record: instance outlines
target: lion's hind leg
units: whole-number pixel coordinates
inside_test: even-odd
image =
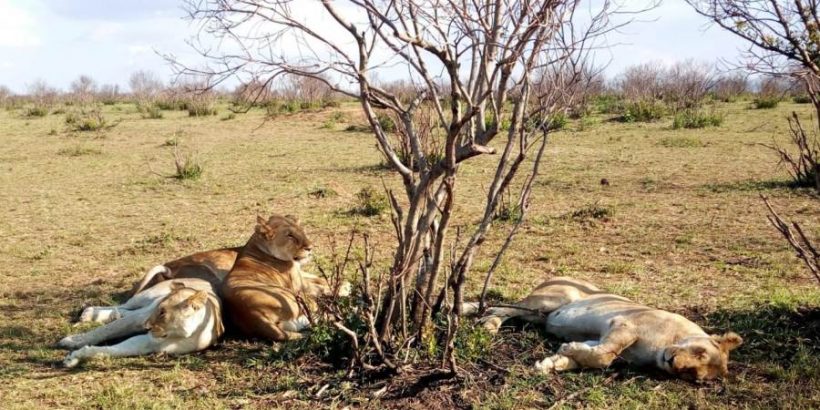
[[[549,313],[557,309],[566,302],[562,299],[549,297],[544,297],[540,295],[532,295],[519,302],[510,306],[500,306],[489,308],[485,314],[479,321],[489,332],[496,333],[503,323],[513,318],[519,318],[531,323],[542,324],[546,324],[547,318]]]
[[[302,338],[302,334],[298,332],[301,326],[299,305],[295,296],[292,292],[275,286],[250,286],[231,290],[226,296],[228,312],[234,324],[247,336],[258,337],[274,341],[284,341]]]
[[[79,322],[94,322],[104,324],[124,317],[133,314],[140,309],[151,304],[170,293],[170,285],[161,284],[145,290],[133,296],[121,305],[111,306],[94,306],[85,308],[80,315]]]

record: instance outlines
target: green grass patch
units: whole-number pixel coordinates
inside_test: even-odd
[[[667,148],[690,148],[703,147],[704,145],[702,141],[698,138],[689,136],[667,136],[659,139],[656,144],[659,146]]]

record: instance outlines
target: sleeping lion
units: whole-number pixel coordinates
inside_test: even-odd
[[[133,296],[124,305],[113,307],[91,307],[91,313],[82,317],[80,321],[92,321],[105,324],[84,333],[71,335],[62,339],[57,345],[72,350],[63,362],[66,367],[73,367],[88,358],[100,356],[120,357],[145,355],[153,353],[184,354],[202,350],[216,343],[224,331],[221,315],[221,303],[210,282],[201,279],[187,278],[162,282]],[[115,345],[103,346],[98,345],[107,341],[127,338]]]
[[[536,363],[534,367],[545,373],[558,372],[579,368],[607,368],[618,356],[635,365],[652,365],[678,377],[696,381],[702,381],[727,376],[729,353],[743,343],[741,337],[731,331],[722,335],[708,335],[702,328],[680,315],[645,306],[616,295],[602,291],[588,282],[567,277],[555,277],[541,284],[526,298],[512,307],[491,307],[481,320],[489,331],[496,332],[505,320],[516,317],[532,322],[545,324],[548,332],[571,342],[563,344],[556,354]],[[477,309],[477,303],[465,305],[466,314]]]

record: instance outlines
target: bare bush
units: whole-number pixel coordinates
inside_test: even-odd
[[[235,88],[232,97],[234,104],[241,107],[258,106],[263,106],[269,102],[274,97],[274,93],[269,83],[255,79],[241,84]]]
[[[781,234],[795,252],[797,256],[804,262],[810,272],[820,284],[820,253],[806,235],[800,225],[796,222],[791,222],[791,226],[777,214],[766,197],[761,195],[768,212],[767,217],[769,221]],[[798,232],[796,236],[794,232]]]
[[[279,92],[280,96],[286,100],[299,102],[308,104],[312,106],[319,106],[325,101],[329,101],[333,95],[333,91],[327,83],[328,79],[324,78],[320,75],[317,77],[308,77],[296,75],[286,75]]]
[[[664,93],[665,71],[663,64],[656,62],[651,62],[633,66],[627,68],[615,79],[614,84],[618,91],[625,99],[634,101],[662,99]]]
[[[716,99],[725,102],[733,102],[749,92],[749,83],[748,76],[743,73],[733,73],[735,74],[721,76],[716,80],[713,88],[713,92]]]
[[[700,106],[709,92],[713,87],[715,83],[715,71],[712,65],[692,60],[686,60],[674,64],[665,71],[662,78],[662,93],[664,101],[675,111],[696,108]]]
[[[10,105],[12,98],[14,95],[12,91],[6,86],[2,85],[0,85],[0,107],[7,107]]]
[[[99,87],[96,98],[99,102],[106,105],[110,105],[114,104],[118,102],[122,99],[122,95],[120,91],[119,85],[113,84],[104,84]]]
[[[141,103],[148,103],[153,101],[157,98],[164,87],[163,83],[155,73],[147,70],[140,70],[131,74],[129,81],[129,85],[131,92],[136,100]]]
[[[816,126],[812,124],[812,131],[807,132],[801,123],[797,114],[793,112],[791,117],[789,118],[790,140],[791,145],[796,148],[796,152],[792,152],[792,150],[777,144],[764,145],[778,153],[780,164],[785,165],[793,179],[795,186],[810,186],[815,187],[820,193],[820,139],[816,130]]]
[[[41,117],[47,115],[56,102],[59,96],[59,92],[56,88],[49,86],[44,80],[36,80],[27,86],[28,91],[26,96],[28,101],[31,105],[27,108],[26,115],[31,116],[39,116]]]
[[[727,31],[741,38],[748,46],[744,53],[744,68],[756,73],[778,77],[790,77],[800,81],[804,84],[815,107],[816,117],[820,119],[820,67],[817,56],[818,37],[820,37],[820,13],[815,0],[795,0],[787,2],[773,1],[766,2],[727,0],[686,0],[696,11]]]
[[[77,79],[73,80],[70,85],[70,97],[73,102],[80,104],[87,104],[93,102],[97,89],[97,85],[95,80],[89,76],[85,75],[80,75]]]

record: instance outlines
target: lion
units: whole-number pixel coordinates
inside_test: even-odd
[[[221,291],[226,307],[226,319],[247,337],[255,337],[275,341],[295,340],[302,337],[301,332],[308,324],[299,301],[301,294],[314,295],[327,294],[330,290],[325,281],[301,272],[301,264],[310,257],[313,245],[296,218],[292,216],[273,215],[268,220],[258,217],[254,233],[240,252],[235,264],[222,283]],[[340,295],[349,293],[349,284],[346,284]]]
[[[134,295],[160,282],[177,278],[196,278],[208,281],[217,288],[221,283],[234,264],[241,247],[230,247],[210,250],[196,253],[158,265],[150,269],[139,283],[135,285],[131,294]]]
[[[134,287],[130,295],[134,295],[160,282],[177,278],[196,278],[208,281],[218,289],[226,276],[233,266],[242,247],[231,247],[208,250],[196,253],[158,265],[150,269],[140,281]],[[309,283],[309,290],[313,292],[312,296],[327,295],[331,294],[331,288],[325,279],[309,273],[302,271],[302,281]],[[306,259],[299,263],[304,264]],[[344,287],[342,291],[348,290]]]
[[[642,305],[620,296],[604,292],[588,282],[567,277],[555,277],[537,286],[528,297],[511,307],[491,307],[480,321],[494,334],[505,320],[516,317],[532,322],[546,324],[547,332],[573,342],[563,344],[556,354],[536,363],[535,367],[544,373],[559,372],[579,368],[607,368],[618,356],[635,365],[652,365],[677,377],[695,381],[702,381],[728,376],[729,353],[742,344],[742,338],[734,332],[709,336],[701,327],[680,315]],[[469,311],[477,310],[477,303],[465,307]]]
[[[66,367],[74,367],[87,358],[102,356],[116,357],[145,355],[153,353],[184,354],[202,350],[216,343],[224,332],[221,314],[221,303],[212,285],[206,280],[189,278],[165,281],[139,293],[120,306],[113,308],[97,308],[109,311],[117,311],[118,315],[106,314],[90,315],[85,320],[107,323],[85,333],[67,336],[58,343],[60,347],[75,349],[66,356],[63,362]],[[120,343],[109,346],[96,346],[104,341],[122,338],[132,336]]]

